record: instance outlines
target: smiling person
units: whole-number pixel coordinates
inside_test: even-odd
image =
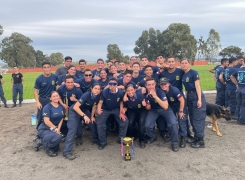
[[[100,79],[99,74],[100,76],[100,72],[104,67],[104,60],[100,58],[100,59],[97,60],[97,68],[93,70],[92,69],[93,78],[97,80],[99,80]]]
[[[75,76],[79,79],[79,78],[83,78],[84,77],[84,73],[86,68],[86,61],[84,59],[80,59],[82,60],[79,60],[79,64],[80,70],[76,70],[76,72]]]
[[[101,86],[102,90],[108,86],[109,79],[107,75],[106,70],[105,71],[104,69],[100,71],[100,80],[98,80],[98,81]]]
[[[98,81],[92,78],[93,75],[91,70],[89,69],[85,69],[84,74],[84,78],[81,78],[77,80],[75,80],[75,84],[76,83],[80,85],[80,89],[81,89],[83,93],[87,92],[94,83],[98,83]]]
[[[118,73],[118,69],[117,69],[116,65],[112,64],[109,69],[110,71],[108,78],[109,76],[109,78],[113,77],[118,78],[122,78],[123,76],[123,74],[122,73]]]
[[[93,143],[99,144],[99,140],[98,136],[96,123],[94,115],[95,115],[96,106],[99,101],[101,89],[100,84],[96,83],[91,86],[91,91],[84,93],[79,99],[73,106],[71,106],[69,114],[69,120],[67,124],[69,130],[66,138],[64,151],[63,152],[64,157],[70,160],[76,159],[75,158],[75,156],[70,152],[72,151],[75,138],[75,135],[77,130],[79,118],[82,117],[87,125],[88,123],[89,125],[89,129],[91,130],[93,139]]]
[[[118,65],[120,73],[122,73],[122,74],[127,70],[126,67],[125,62],[119,62],[119,67]]]
[[[137,122],[137,124],[139,133],[139,138],[140,146],[141,148],[145,148],[146,137],[145,136],[145,119],[147,114],[147,110],[145,109],[146,103],[145,99],[146,99],[145,95],[142,94],[141,91],[136,91],[136,87],[135,84],[128,84],[126,87],[126,93],[127,99],[124,103],[124,112],[126,112],[127,116],[129,121],[128,132],[129,137],[136,137],[137,135],[137,131],[135,126]]]
[[[58,77],[61,75],[66,74],[68,69],[72,63],[72,58],[70,56],[66,56],[64,59],[64,66],[57,69],[55,73]]]
[[[101,94],[99,104],[98,102],[97,109],[98,115],[96,119],[97,127],[98,134],[100,143],[98,149],[101,150],[107,145],[106,130],[106,124],[107,118],[112,114],[119,125],[119,134],[117,142],[121,144],[121,138],[125,138],[128,126],[128,120],[126,116],[125,115],[123,108],[123,103],[122,98],[123,100],[124,93],[123,91],[117,88],[117,79],[113,77],[109,80],[108,86],[109,84],[109,88],[104,89]]]
[[[156,134],[154,130],[156,119],[160,116],[162,116],[167,122],[168,127],[170,131],[171,137],[172,149],[175,153],[179,150],[178,143],[178,134],[177,119],[172,110],[169,106],[166,95],[162,89],[156,88],[156,83],[154,79],[152,78],[147,78],[146,81],[146,85],[147,93],[146,98],[147,102],[146,109],[149,110],[146,117],[145,123],[146,133],[149,138],[148,142],[146,143],[150,144],[157,140],[157,138]]]
[[[61,85],[65,84],[66,75],[67,76],[72,76],[74,81],[78,80],[76,76],[75,75],[76,71],[75,66],[72,65],[68,67],[67,74],[60,75],[57,82],[57,90]],[[80,87],[77,83],[73,84],[77,87]]]
[[[206,110],[206,100],[204,95],[201,90],[200,83],[200,79],[197,71],[190,69],[190,63],[188,59],[187,58],[183,58],[180,62],[181,63],[181,67],[184,72],[184,74],[182,78],[182,82],[186,90],[187,104],[189,115],[190,121],[193,128],[194,134],[194,138],[187,141],[189,143],[190,143],[192,148],[203,148],[205,147],[204,138],[205,134],[204,133],[205,126]]]
[[[140,75],[139,70],[140,72],[140,64],[138,62],[134,62],[132,65],[132,70],[133,72],[132,77],[132,81],[138,85],[139,85],[141,80],[145,77],[144,75]]]
[[[51,93],[51,92],[56,90],[56,83],[58,79],[57,75],[51,73],[51,66],[50,62],[43,62],[42,66],[43,72],[43,74],[38,77],[35,82],[34,89],[34,96],[36,103],[37,109],[38,107],[37,116],[38,122],[37,127],[37,129],[40,124],[42,119],[42,110],[44,106],[50,102],[50,100],[49,96]]]
[[[19,95],[19,107],[23,106],[22,105],[23,97],[23,86],[22,82],[24,81],[24,77],[23,76],[19,71],[17,66],[14,66],[14,73],[12,75],[12,82],[13,98],[13,103],[14,103],[12,107],[12,108],[16,107],[17,97],[18,93]]]
[[[42,140],[44,150],[46,150],[46,154],[51,157],[54,157],[58,155],[57,152],[59,149],[59,144],[62,140],[62,138],[60,130],[63,122],[63,118],[64,114],[62,105],[59,104],[59,95],[56,91],[52,91],[50,95],[50,100],[51,102],[44,106],[43,111],[43,119],[39,127],[38,128],[38,134],[39,136]]]

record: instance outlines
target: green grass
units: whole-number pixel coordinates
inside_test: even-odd
[[[214,90],[215,88],[215,82],[212,78],[212,74],[208,71],[209,69],[215,66],[216,65],[208,65],[206,66],[192,66],[191,68],[198,71],[200,76],[201,82],[201,86],[202,90]],[[40,72],[36,72],[38,73],[23,73],[24,78],[25,80],[23,84],[24,86],[24,99],[34,99],[33,92],[34,84],[37,77],[41,74],[43,74]],[[3,76],[6,82],[5,82],[3,86],[5,97],[7,100],[11,100],[12,98],[11,79],[11,74],[3,74]]]

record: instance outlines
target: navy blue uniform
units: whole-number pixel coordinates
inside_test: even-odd
[[[106,80],[101,80],[103,79],[98,80],[99,83],[102,89],[102,90],[107,86],[109,82],[109,78],[107,76]]]
[[[230,77],[237,69],[233,67],[227,67],[225,70],[223,77],[224,77],[224,81],[226,82],[225,99],[226,103],[226,107],[229,107],[232,115],[236,114],[235,113],[236,107],[236,92],[235,94],[236,89],[236,85],[231,81]]]
[[[139,132],[139,141],[141,142],[145,142],[146,138],[145,137],[145,120],[147,113],[147,111],[143,105],[142,107],[142,101],[146,99],[145,95],[143,95],[140,91],[136,91],[135,96],[131,98],[128,95],[128,101],[124,102],[124,107],[128,108],[127,109],[127,116],[129,121],[128,132],[128,136],[131,137],[135,137],[137,136],[137,132],[135,127],[135,123],[137,123]]]
[[[239,63],[234,67],[238,69],[241,68],[242,64]]]
[[[216,96],[216,100],[215,104],[222,106],[225,106],[225,86],[219,79],[220,74],[224,74],[225,69],[223,67],[219,67],[215,70],[216,84],[216,88],[217,92]]]
[[[182,77],[184,73],[181,69],[177,68],[176,69],[173,73],[172,71],[171,73],[166,70],[165,70],[159,74],[158,73],[158,77],[157,80],[161,79],[163,77],[168,78],[171,85],[177,87],[181,92],[182,90]]]
[[[139,74],[139,76],[135,78],[133,76],[132,78],[131,82],[132,80],[135,84],[139,85],[141,80],[146,76],[142,75]]]
[[[146,83],[146,81],[144,77],[140,82],[139,85],[141,87],[145,87]],[[155,75],[154,73],[152,77],[154,78],[154,79],[157,84],[158,82],[158,75],[156,72]]]
[[[107,144],[106,133],[106,122],[107,118],[111,115],[113,115],[116,121],[118,122],[119,126],[119,132],[118,141],[120,142],[122,138],[126,136],[126,134],[128,126],[128,119],[127,119],[124,121],[123,121],[119,118],[120,112],[120,102],[122,101],[124,94],[124,92],[118,88],[116,93],[112,93],[108,87],[108,89],[104,89],[101,94],[100,99],[101,100],[103,101],[102,106],[103,111],[102,112],[100,115],[99,114],[96,121],[97,123],[97,128],[100,144],[103,145]]]
[[[17,98],[18,93],[19,95],[19,102],[20,104],[23,100],[23,86],[22,81],[23,75],[20,73],[14,73],[12,74],[13,86],[13,103],[16,104]]]
[[[43,74],[38,77],[35,82],[34,88],[39,90],[39,101],[42,105],[42,107],[43,107],[50,102],[49,95],[50,97],[51,92],[56,90],[56,83],[58,79],[58,76],[54,74],[51,73],[49,77],[45,77]],[[37,113],[37,117],[38,121],[37,128],[40,125],[42,117],[42,110],[38,109]]]
[[[191,124],[193,128],[194,134],[195,132],[195,137],[199,138],[203,138],[204,136],[205,123],[206,113],[206,101],[205,97],[203,93],[201,93],[201,99],[202,105],[199,109],[197,106],[198,97],[197,94],[195,86],[195,81],[199,80],[199,76],[197,71],[190,69],[188,72],[183,75],[182,80],[183,85],[184,85],[187,92],[187,104],[190,120]]]
[[[157,138],[155,133],[154,130],[155,123],[157,118],[161,115],[167,122],[168,127],[170,131],[171,137],[171,141],[173,145],[179,144],[178,143],[178,134],[177,119],[172,110],[170,107],[167,109],[166,110],[162,108],[152,96],[148,94],[146,97],[147,99],[147,103],[151,105],[151,110],[149,110],[146,119],[145,127],[146,129],[146,133],[150,138],[151,139],[155,139]],[[167,101],[167,99],[166,95],[162,89],[156,88],[156,93],[159,98],[163,101]]]
[[[79,115],[73,108],[75,106],[71,106],[69,114],[69,118],[72,118],[68,120],[67,125],[69,130],[66,138],[64,151],[63,152],[64,155],[70,154],[73,148],[73,145],[75,141],[75,137],[77,128],[78,127]],[[91,119],[91,113],[92,107],[98,103],[100,97],[98,96],[100,95],[95,96],[91,93],[93,92],[86,92],[80,97],[78,101],[81,105],[80,108],[85,115],[88,116],[89,119]],[[93,142],[99,142],[97,130],[96,123],[89,122],[89,129],[91,130],[93,138]]]
[[[116,77],[118,79],[123,78],[124,75],[121,73]],[[110,73],[109,72],[107,76],[110,77],[108,78],[114,77],[113,74]]]
[[[78,70],[76,70],[75,77],[76,75],[77,79],[84,78],[84,71]]]
[[[86,82],[84,78],[82,78],[75,81],[76,84],[77,82],[80,86],[80,90],[81,89],[83,93],[87,92],[94,83],[98,83],[98,81],[94,79],[93,78],[90,82]]]
[[[64,75],[60,75],[57,82],[57,86],[58,84],[59,86],[62,85],[63,81],[64,83],[67,75],[68,74],[62,74]],[[75,76],[73,76],[74,83],[77,79],[78,80],[79,79]]]
[[[2,79],[3,77],[0,73],[0,97],[3,103],[6,104],[6,99],[5,99],[3,90],[2,85]]]
[[[55,152],[57,152],[59,149],[59,143],[61,142],[62,138],[62,136],[61,135],[51,131],[50,128],[51,127],[48,127],[43,120],[38,128],[38,134],[42,140],[43,144],[43,148],[46,150],[47,148],[51,149]],[[55,107],[50,103],[46,105],[45,105],[43,109],[43,118],[45,117],[49,118],[52,123],[57,127],[60,122],[63,118],[64,114],[63,111],[63,107],[60,105],[57,106],[59,107]]]
[[[136,86],[136,84],[132,81],[131,81],[126,84],[123,83],[123,78],[119,78],[121,79],[118,79],[118,86],[122,85],[122,86],[126,87],[128,84],[132,84],[135,88]]]
[[[236,91],[236,102],[237,100],[236,109],[236,114],[238,118],[238,123],[245,124],[245,67],[242,66],[242,67],[236,70],[232,75],[232,76],[237,77],[238,87]]]
[[[93,69],[95,70],[92,70],[93,77],[96,76],[100,76],[100,71],[97,70],[97,69]]]
[[[182,93],[178,88],[173,86],[169,86],[169,90],[166,94],[168,101],[169,104],[175,115],[177,115],[179,126],[179,135],[183,137],[185,137],[187,136],[188,122],[188,112],[186,104],[186,102],[184,106],[183,112],[185,115],[183,119],[180,119],[178,115],[178,114],[180,107],[180,103],[179,98],[183,97],[185,99]]]

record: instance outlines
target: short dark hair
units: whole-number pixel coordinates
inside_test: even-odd
[[[136,64],[140,66],[140,63],[139,62],[135,62],[131,65],[134,66]]]
[[[42,68],[44,65],[50,65],[51,67],[51,63],[49,62],[43,62],[42,64]]]
[[[72,75],[68,75],[65,77],[65,81],[68,79],[74,79]]]
[[[222,58],[221,60],[221,64],[226,63],[224,62],[230,61],[226,58]]]
[[[189,59],[187,58],[182,58],[180,61],[180,63],[185,60],[186,60],[190,63]]]
[[[234,57],[230,57],[229,60],[229,64],[231,64],[238,59]]]
[[[74,65],[70,65],[67,69],[69,70],[70,68],[75,67]]]
[[[237,59],[244,59],[244,57],[240,55],[241,56],[237,56]]]
[[[165,58],[163,54],[158,54],[156,57],[156,58],[160,56],[163,56],[161,57]]]
[[[79,65],[82,61],[83,62],[86,64],[86,61],[84,59],[80,59],[82,60],[79,60]]]
[[[147,68],[151,68],[152,70],[152,66],[150,65],[146,65],[144,68],[144,72]]]
[[[172,54],[172,56],[168,56],[167,59],[172,58],[176,59],[175,58]]]
[[[92,72],[92,70],[88,68],[86,70],[85,68],[84,75],[86,71],[87,73],[88,71]]]
[[[109,82],[112,81],[118,82],[117,78],[113,77],[111,77],[110,79],[109,77]]]
[[[18,66],[16,65],[14,65],[13,68],[15,67],[18,68]]]
[[[122,63],[126,64],[124,63],[126,62],[121,61],[120,60],[119,64]]]
[[[149,58],[145,55],[143,56],[142,56],[140,60],[144,59],[142,58],[147,58],[147,59]]]
[[[97,60],[97,64],[99,61],[102,61],[104,64],[104,60],[100,58]]]
[[[153,81],[151,80],[155,81],[156,80],[152,77],[148,77],[147,79],[146,77],[145,83],[146,85],[148,81]]]
[[[128,74],[132,75],[132,71],[131,70],[127,70],[123,73],[124,75]]]
[[[70,59],[72,62],[72,57],[68,56],[67,56],[63,59],[66,61]]]
[[[136,58],[137,60],[137,57],[135,56],[131,56],[130,59],[132,58]]]

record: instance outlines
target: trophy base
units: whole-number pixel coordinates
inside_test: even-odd
[[[131,159],[131,155],[129,153],[124,155],[126,156],[124,157],[125,161],[130,161]]]

